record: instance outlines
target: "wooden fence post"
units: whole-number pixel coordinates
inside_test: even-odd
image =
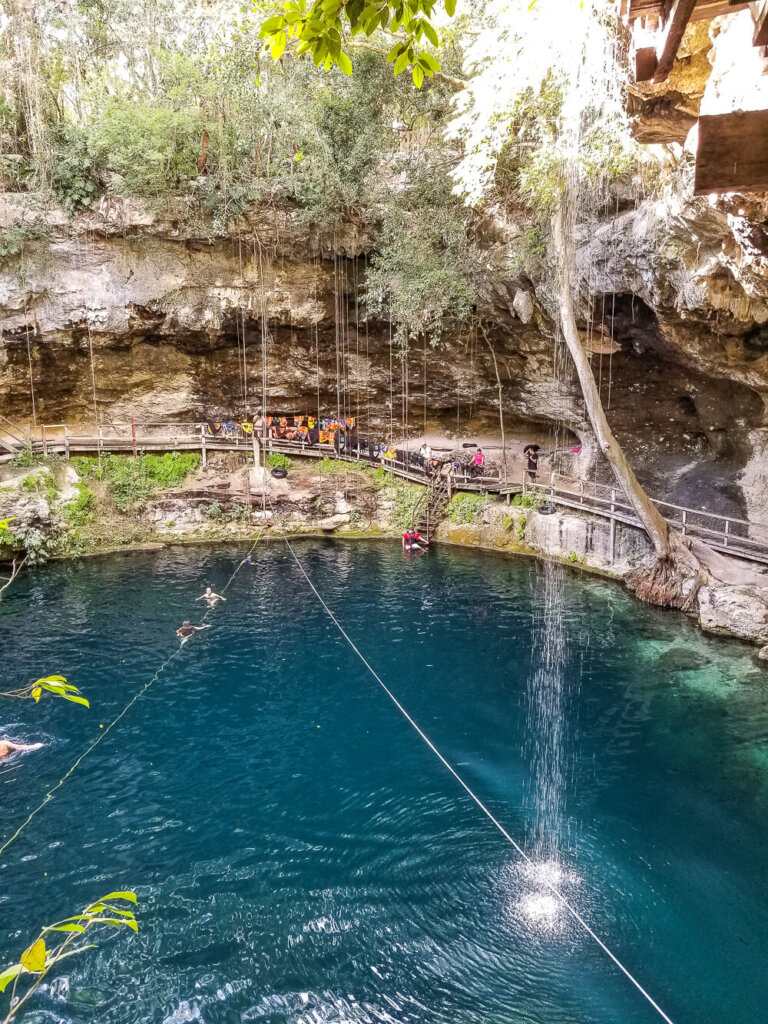
[[[70,458],[70,448],[69,441],[68,428],[66,424],[64,426],[64,437],[65,451],[66,459],[69,460]]]
[[[206,445],[205,424],[201,424],[200,430],[201,432],[201,455],[202,465],[204,469],[207,465],[207,454]]]
[[[131,419],[132,449],[134,459],[137,453],[136,440],[136,436],[135,421],[133,416]]]

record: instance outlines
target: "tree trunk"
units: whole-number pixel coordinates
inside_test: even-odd
[[[685,606],[695,598],[696,585],[686,596],[682,586],[684,579],[699,575],[699,564],[678,533],[671,528],[643,489],[609,426],[589,360],[578,333],[572,295],[569,269],[573,266],[570,240],[566,236],[564,209],[561,202],[552,218],[553,237],[557,255],[557,293],[561,325],[565,341],[575,365],[590,421],[601,450],[609,463],[616,478],[652,542],[657,556],[657,564],[648,572],[642,571],[631,575],[628,582],[640,597],[655,603]]]
[[[480,327],[483,337],[489,349],[493,361],[498,391],[499,416],[502,447],[503,471],[503,478],[505,484],[507,481],[507,459],[505,435],[503,412],[503,392],[496,354],[494,349],[484,329],[481,325]]]

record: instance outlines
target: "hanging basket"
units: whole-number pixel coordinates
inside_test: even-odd
[[[288,474],[288,470],[284,468],[280,467],[276,467],[271,470],[272,477],[279,479],[285,478]]]

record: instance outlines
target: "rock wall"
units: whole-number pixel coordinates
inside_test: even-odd
[[[112,197],[71,223],[55,209],[35,209],[30,197],[6,196],[0,203],[0,228],[18,230],[23,224],[47,232],[0,265],[0,415],[22,424],[37,422],[147,421],[246,418],[260,410],[264,390],[269,411],[344,412],[378,434],[435,431],[464,437],[498,433],[498,392],[493,361],[485,341],[474,333],[448,335],[435,350],[413,346],[405,358],[391,347],[388,321],[364,316],[365,263],[376,242],[369,228],[351,223],[330,238],[308,230],[287,211],[255,211],[217,238],[184,200],[156,209]],[[655,496],[768,522],[765,504],[768,368],[768,204],[753,201],[746,209],[728,201],[682,200],[673,192],[665,199],[641,201],[605,219],[579,241],[577,287],[584,331],[603,323],[609,344],[591,356],[612,425],[643,482]],[[487,232],[488,263],[480,278],[478,311],[488,324],[502,382],[505,424],[515,451],[529,438],[550,445],[557,425],[561,436],[583,442],[585,455],[572,468],[609,483],[608,467],[590,462],[594,448],[578,389],[569,368],[552,373],[558,343],[545,312],[544,280],[508,275],[507,258],[516,228],[499,218]]]

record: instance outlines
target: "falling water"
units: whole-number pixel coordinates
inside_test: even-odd
[[[570,688],[567,672],[568,666],[564,599],[565,569],[557,563],[547,560],[543,570],[544,587],[542,600],[534,612],[531,645],[533,664],[527,691],[526,755],[530,771],[527,798],[532,833],[529,845],[538,861],[560,860],[565,832],[563,800],[567,782],[567,722]]]

